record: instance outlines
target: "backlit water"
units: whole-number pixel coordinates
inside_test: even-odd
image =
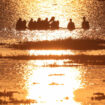
[[[94,97],[103,97],[99,95],[94,95],[97,93],[105,93],[105,64],[98,59],[88,60],[88,56],[83,62],[80,61],[84,58],[76,58],[75,60],[65,57],[61,59],[59,56],[78,56],[83,55],[90,56],[88,55],[95,56],[103,56],[104,58],[105,53],[105,49],[90,50],[56,49],[46,49],[48,50],[40,49],[36,49],[24,50],[12,48],[8,47],[13,44],[32,41],[34,42],[38,41],[49,40],[65,39],[70,37],[73,39],[84,39],[88,38],[93,39],[105,39],[105,32],[104,28],[105,24],[105,2],[100,0],[58,0],[17,0],[2,0],[0,3],[0,104],[16,105],[28,105],[26,104],[35,105],[66,105],[105,105],[105,96],[99,100]],[[54,15],[56,19],[60,21],[60,27],[64,27],[57,30],[40,30],[30,31],[28,30],[19,32],[15,30],[15,26],[16,22],[19,17],[28,21],[32,18],[36,21],[39,16],[44,20],[47,16],[49,19]],[[82,16],[86,16],[90,23],[91,29],[85,31],[81,29],[77,29],[72,32],[66,29],[67,24],[70,18],[72,18],[77,28],[81,28]],[[30,56],[34,57],[35,56],[39,57],[34,59],[25,59],[26,56],[30,57]],[[56,56],[56,58],[49,58],[52,56]],[[13,95],[8,95],[7,93],[11,93]],[[45,56],[44,58],[40,58],[41,56]],[[22,57],[18,59],[19,55]]]

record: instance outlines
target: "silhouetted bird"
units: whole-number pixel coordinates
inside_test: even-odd
[[[59,29],[59,21],[55,21],[55,17],[52,17],[49,22],[50,24],[50,28],[53,29]]]
[[[25,30],[26,28],[26,20],[22,21],[22,19],[20,17],[16,24],[16,30]]]
[[[37,29],[37,22],[35,20],[33,23],[33,28],[34,30]]]
[[[74,21],[73,23],[71,18],[68,24],[67,28],[71,31],[75,29],[75,26]]]
[[[52,17],[51,18],[49,22],[51,23],[55,21],[55,17],[54,16]]]
[[[59,29],[59,21],[55,21],[51,23],[51,29]]]
[[[59,21],[56,21],[56,29],[59,29]]]
[[[27,28],[26,25],[26,21],[25,19],[22,23],[22,30],[25,30]]]
[[[37,29],[42,29],[42,22],[41,18],[38,18],[36,25],[37,23]]]
[[[44,22],[43,25],[44,25],[44,29],[49,29],[50,27],[50,25],[47,17],[43,22]]]
[[[22,24],[22,19],[20,17],[16,24],[16,30],[21,30],[22,27],[21,22]]]
[[[84,30],[88,30],[90,28],[89,23],[90,22],[86,21],[86,17],[83,17],[82,27]]]
[[[36,30],[34,29],[41,30],[54,29],[59,29],[59,21],[55,21],[55,17],[51,17],[51,18],[48,22],[48,18],[45,18],[45,20],[41,20],[41,18],[38,18],[37,21],[33,21],[32,17],[28,24],[28,29],[31,30]],[[27,28],[26,25],[26,20],[22,21],[22,20],[20,17],[16,24],[16,30],[25,30]]]
[[[34,28],[34,23],[32,17],[28,24],[28,29],[33,30]]]

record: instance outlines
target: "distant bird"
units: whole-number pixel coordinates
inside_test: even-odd
[[[86,17],[83,17],[82,27],[84,30],[88,30],[90,27],[90,26],[88,21],[86,21]]]
[[[71,31],[75,29],[75,26],[74,21],[73,23],[71,18],[68,24],[67,28]]]

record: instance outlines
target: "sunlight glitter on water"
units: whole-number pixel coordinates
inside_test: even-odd
[[[18,37],[21,33],[22,40],[25,41],[42,41],[46,40],[51,41],[52,40],[56,40],[60,39],[60,40],[71,37],[73,38],[77,38],[78,37],[77,32],[79,30],[72,31],[72,32],[66,29],[61,29],[57,30],[40,30],[30,31],[28,30],[24,32],[17,32]]]
[[[44,66],[49,66],[60,65],[64,65],[64,61],[69,61],[67,60],[42,60],[44,61],[38,60],[34,60],[36,61],[30,61],[31,63],[39,67]]]
[[[73,51],[69,50],[29,50],[29,55],[37,55],[35,56],[42,55],[75,55]]]
[[[25,74],[24,78],[26,81],[26,87],[28,92],[27,99],[32,99],[36,100],[38,105],[43,104],[50,105],[48,104],[53,105],[54,103],[54,105],[58,104],[62,105],[69,104],[76,105],[80,105],[80,103],[75,102],[74,97],[74,96],[73,92],[77,89],[81,87],[81,75],[79,70],[74,67],[73,68],[57,67],[44,67],[38,66],[40,67],[36,67],[34,66],[38,63],[35,63],[37,61],[29,61],[28,63],[32,64],[30,66],[28,64],[27,67],[25,67],[25,69],[27,68],[29,72]],[[41,63],[38,64],[41,64],[42,66],[42,62],[44,66],[44,62],[46,61],[40,60]],[[45,63],[48,63],[53,61],[49,60]],[[62,63],[57,63],[60,64]],[[59,62],[58,60],[57,62]]]

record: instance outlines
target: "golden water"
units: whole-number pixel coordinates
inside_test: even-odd
[[[65,59],[59,60],[53,59],[47,60],[49,59],[31,60],[23,60],[11,59],[8,58],[4,59],[0,59],[0,91],[18,91],[19,93],[14,94],[13,98],[17,100],[28,99],[32,99],[37,101],[31,105],[41,104],[50,105],[104,105],[105,101],[103,99],[102,101],[90,100],[94,93],[98,92],[105,93],[105,65],[86,65],[80,64],[76,62],[75,63],[70,59]],[[39,0],[2,0],[0,7],[3,12],[0,12],[2,19],[0,17],[0,22],[1,26],[9,28],[10,27],[15,28],[15,24],[19,17],[27,20],[28,23],[31,18],[35,20],[40,17],[42,19],[48,18],[49,19],[54,15],[56,19],[60,21],[60,27],[65,27],[58,30],[46,30],[48,31],[40,30],[31,31],[27,30],[22,32],[19,32],[13,29],[11,32],[5,31],[0,31],[0,42],[8,44],[24,41],[35,41],[63,39],[70,37],[74,38],[89,37],[89,38],[100,37],[101,31],[103,36],[104,31],[100,30],[100,26],[103,26],[105,22],[105,18],[104,13],[105,3],[97,0]],[[24,56],[48,56],[57,55],[55,56],[71,55],[73,56],[81,54],[90,55],[105,55],[104,50],[83,51],[63,50],[48,50],[50,49],[44,50],[19,50],[7,48],[1,45],[0,48],[0,56],[15,56],[17,57],[21,55]],[[71,32],[69,30],[65,29],[70,18],[72,18],[75,23],[76,27],[81,27],[82,17],[86,16],[89,21],[91,26],[92,26],[90,30],[86,31],[81,30],[77,29]],[[6,99],[1,97],[0,97],[0,101]],[[91,29],[95,27],[97,29]],[[9,100],[7,96],[6,100]],[[15,105],[12,102],[11,105]],[[24,105],[23,103],[18,105]]]

